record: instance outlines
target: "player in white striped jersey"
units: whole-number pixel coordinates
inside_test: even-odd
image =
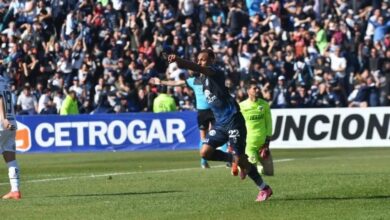
[[[19,168],[18,164],[16,160],[16,144],[15,146],[16,129],[17,129],[13,102],[9,83],[4,77],[0,76],[0,140],[0,151],[3,155],[4,159],[7,164],[8,168],[8,173],[11,187],[11,191],[2,197],[4,199],[21,199],[21,194],[19,188]]]

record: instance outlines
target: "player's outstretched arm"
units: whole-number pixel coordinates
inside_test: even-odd
[[[212,68],[208,67],[204,67],[199,65],[196,63],[181,58],[176,56],[176,55],[173,54],[168,56],[168,62],[170,63],[175,62],[177,63],[179,68],[192,70],[192,71],[201,73],[208,76],[211,76],[215,74],[215,72]]]
[[[161,80],[157,77],[154,77],[150,79],[149,82],[150,83],[154,85],[158,85],[175,86],[181,86],[185,85],[185,81],[183,80]]]

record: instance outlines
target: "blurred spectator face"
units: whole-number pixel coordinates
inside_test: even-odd
[[[382,14],[381,13],[380,9],[376,9],[374,12],[374,16],[377,17],[378,17]]]
[[[225,82],[225,86],[228,88],[232,88],[233,84],[231,80],[230,79],[226,79]]]
[[[80,84],[79,83],[79,81],[77,77],[76,76],[73,80],[73,84],[76,85]]]
[[[297,89],[300,96],[304,96],[306,94],[306,90],[304,86],[299,86]]]
[[[38,2],[38,7],[43,8],[45,7],[45,1],[41,0]]]
[[[88,72],[89,68],[87,64],[85,63],[83,64],[82,65],[82,70],[86,72]]]
[[[276,56],[278,60],[282,60],[283,59],[283,55],[282,51],[277,51],[276,54]]]
[[[124,60],[123,59],[119,59],[118,61],[118,65],[121,70],[124,66]]]
[[[326,85],[324,83],[320,83],[322,84],[319,84],[319,93],[322,94],[326,93]]]
[[[144,40],[143,45],[146,49],[147,48],[151,45],[150,44],[149,40]]]
[[[9,52],[12,53],[16,53],[17,51],[17,44],[12,44],[9,49]]]
[[[108,50],[107,52],[107,56],[108,58],[112,58],[112,50]]]
[[[178,36],[174,37],[174,39],[173,44],[176,45],[180,45],[180,38]]]
[[[1,36],[1,42],[8,42],[8,40],[7,35],[3,34]]]
[[[271,7],[267,7],[266,10],[267,15],[269,16],[273,14],[272,9]]]
[[[378,23],[381,25],[385,24],[384,23],[384,19],[381,15],[378,19]]]
[[[242,27],[241,33],[243,34],[241,35],[247,36],[248,34],[248,28],[244,26],[245,27]]]
[[[193,45],[194,41],[192,37],[193,36],[188,36],[187,39],[187,44],[189,45]]]
[[[65,58],[69,58],[70,56],[70,50],[68,49],[67,48],[64,52],[64,56]]]
[[[385,55],[386,58],[390,58],[390,50],[386,50]]]
[[[233,56],[234,55],[234,51],[232,47],[230,47],[227,49],[227,53],[229,56]]]
[[[31,94],[31,88],[29,87],[25,87],[23,91],[23,92],[26,96],[30,96]]]
[[[340,49],[341,51],[340,47],[336,47],[334,52],[336,56],[340,56],[341,54],[340,53]]]
[[[186,18],[185,21],[185,25],[186,27],[190,27],[192,24],[193,23],[191,18]]]
[[[279,77],[278,80],[278,85],[283,86],[284,86],[285,82],[285,78],[283,77]]]
[[[275,68],[274,69],[274,64],[271,62],[269,62],[267,66],[267,70],[271,71],[272,72],[273,72]]]
[[[30,49],[29,45],[30,44],[24,43],[22,47],[22,48],[24,52],[28,52]]]
[[[293,53],[293,49],[291,45],[288,45],[286,48],[286,53],[289,54]]]
[[[9,28],[13,30],[14,30],[16,26],[15,27],[15,22],[10,22],[9,24]]]
[[[244,53],[249,51],[249,47],[248,44],[243,44],[242,49],[243,54]]]
[[[387,49],[388,48],[390,47],[390,34],[386,34],[384,38],[384,43]]]
[[[377,52],[375,48],[372,48],[371,51],[371,57],[373,58],[377,57]]]

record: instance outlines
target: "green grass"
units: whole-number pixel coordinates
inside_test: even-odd
[[[276,176],[264,178],[273,188],[274,194],[269,201],[260,204],[253,202],[258,191],[250,179],[242,181],[237,177],[232,177],[228,169],[224,168],[222,163],[211,163],[213,167],[207,170],[198,169],[198,153],[194,151],[160,152],[131,152],[64,154],[33,154],[17,155],[22,171],[22,185],[23,199],[19,201],[0,201],[0,219],[151,219],[297,219],[390,219],[390,148],[366,148],[359,149],[273,150],[275,165]],[[9,190],[6,167],[2,165],[0,171],[0,192],[4,193]],[[279,161],[283,159],[294,159],[290,161]]]

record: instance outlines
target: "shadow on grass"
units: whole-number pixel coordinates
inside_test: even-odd
[[[172,193],[183,192],[181,191],[153,191],[149,192],[130,192],[112,193],[103,193],[89,194],[65,195],[61,195],[43,196],[47,198],[51,198],[72,197],[91,197],[98,196],[96,197],[103,196],[123,196],[136,195],[163,194]]]
[[[326,197],[308,198],[272,198],[272,200],[287,201],[310,201],[325,200],[323,201],[330,200],[362,200],[367,199],[371,200],[382,199],[390,199],[390,195],[375,195],[371,196],[366,196],[348,197]]]

